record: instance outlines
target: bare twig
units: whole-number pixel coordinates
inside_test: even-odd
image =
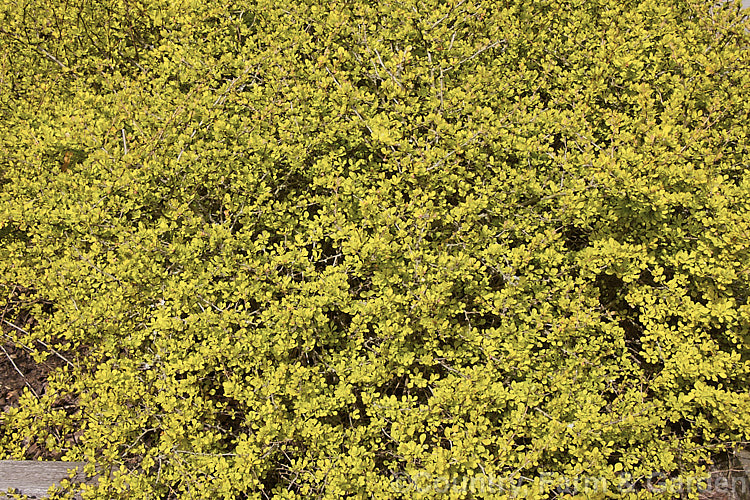
[[[104,271],[95,264],[88,258],[80,252],[80,251],[77,247],[73,247],[76,251],[81,259],[82,259],[92,267],[100,273],[106,276],[111,278],[119,284],[123,283],[116,277],[111,274]]]
[[[72,367],[76,369],[76,365],[74,364],[65,357],[61,355],[58,351],[52,348],[44,342],[40,340],[37,340],[40,344],[54,354],[59,358],[64,361]]]
[[[447,14],[437,21],[428,29],[432,30],[433,29],[439,24],[443,21],[457,8],[461,6],[464,2],[464,0],[462,0],[455,6],[451,8]]]
[[[441,114],[444,110],[444,105],[443,94],[444,90],[443,77],[443,73],[444,71],[442,67],[440,69],[440,102]]]
[[[37,339],[37,343],[38,342],[47,349],[59,358],[69,364],[72,368],[77,368],[75,365],[57,351],[42,341]],[[30,336],[30,333],[14,324],[4,319],[1,319],[4,323],[25,335]],[[32,350],[26,346],[22,346],[30,351]]]
[[[62,69],[67,69],[67,66],[47,51],[43,49],[40,49],[41,53],[43,54],[49,59],[59,65]]]
[[[459,147],[454,150],[449,152],[445,157],[440,160],[436,162],[430,167],[426,169],[428,172],[436,168],[444,163],[447,159],[456,154],[457,150],[462,148],[471,143],[474,139],[480,135],[480,132],[476,132],[471,138],[464,142],[459,145]]]
[[[377,56],[380,64],[391,77],[391,79],[403,89],[404,88],[403,86],[385,65],[378,51],[374,46],[373,50]]]
[[[441,73],[443,69],[449,70],[447,69],[454,69],[462,64],[471,60],[488,50],[496,47],[501,44],[505,42],[505,40],[498,40],[480,49],[472,55],[463,59],[459,61],[455,64],[445,68],[441,68]]]
[[[38,398],[38,396],[31,385],[28,380],[15,363],[9,354],[1,344],[0,346],[0,350],[2,350],[5,355],[10,362],[17,373],[22,377],[25,382],[27,386],[31,391],[34,396]]]
[[[357,116],[363,123],[367,129],[370,133],[372,135],[374,134],[372,130],[367,123],[360,113],[357,110],[357,109],[352,106],[352,109]],[[327,66],[325,66],[326,71],[327,71],[339,88],[341,88],[341,84],[339,82]]]

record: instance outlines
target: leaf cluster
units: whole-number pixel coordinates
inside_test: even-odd
[[[737,2],[712,9],[697,1],[454,1],[212,2],[11,0],[0,5],[0,275],[3,339],[67,362],[51,376],[45,395],[24,394],[20,405],[0,415],[0,458],[23,458],[32,444],[106,471],[86,498],[417,498],[435,496],[437,479],[447,479],[446,498],[555,497],[565,494],[565,478],[587,475],[616,485],[626,480],[643,496],[664,494],[644,488],[654,474],[699,476],[715,451],[750,439],[750,178],[747,173],[750,121],[749,25]]]

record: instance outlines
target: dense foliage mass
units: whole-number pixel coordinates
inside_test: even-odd
[[[0,5],[0,282],[4,341],[64,360],[44,394],[24,393],[19,405],[0,415],[0,459],[23,459],[31,444],[105,471],[88,498],[497,498],[503,495],[557,497],[571,477],[599,478],[610,486],[596,495],[620,494],[614,485],[629,484],[634,495],[673,495],[647,486],[652,477],[700,476],[717,450],[750,440],[750,177],[747,170],[750,122],[750,26],[737,3],[714,8],[695,0],[543,0],[255,1],[139,0],[4,0]]]

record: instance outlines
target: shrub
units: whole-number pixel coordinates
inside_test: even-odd
[[[68,3],[16,0],[1,5],[0,134],[0,281],[5,339],[66,363],[52,374],[45,394],[24,393],[19,405],[0,415],[0,458],[25,458],[31,444],[106,471],[87,498],[294,498],[553,497],[581,489],[569,478],[593,478],[597,495],[615,495],[627,486],[637,495],[672,496],[674,491],[648,489],[654,477],[699,477],[716,451],[750,439],[750,274],[750,178],[747,173],[750,88],[748,23],[737,2],[713,8],[696,1],[536,1],[273,2],[119,1]]]

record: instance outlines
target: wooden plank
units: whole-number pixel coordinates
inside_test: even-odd
[[[69,477],[69,471],[76,468],[78,472],[73,481],[84,482],[85,478],[83,472],[84,462],[73,462],[15,461],[6,461],[0,461],[0,499],[9,498],[3,494],[12,488],[18,493],[24,494],[30,497],[44,498],[49,488],[54,485],[59,485],[61,480]]]
[[[735,453],[735,454],[738,459],[743,467],[747,476],[750,477],[750,451],[740,450]]]

